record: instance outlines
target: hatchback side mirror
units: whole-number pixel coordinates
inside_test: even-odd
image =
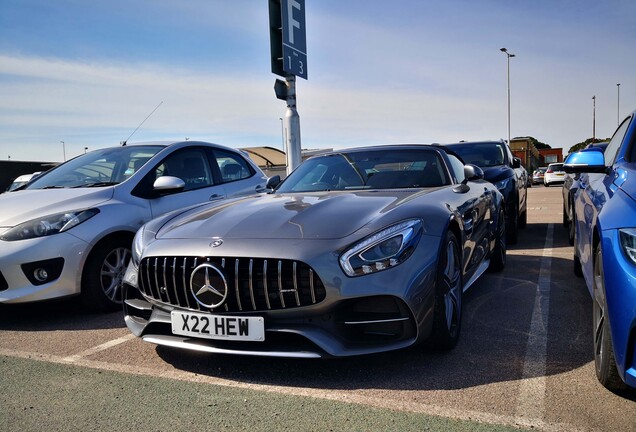
[[[276,175],[267,179],[266,188],[269,189],[274,189],[281,183],[281,179],[279,175]]]
[[[180,178],[172,176],[162,176],[157,178],[153,184],[153,191],[158,195],[165,195],[174,193],[182,191],[185,187],[185,182]]]

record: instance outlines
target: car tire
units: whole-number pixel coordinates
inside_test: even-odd
[[[574,245],[573,258],[573,272],[575,276],[579,277],[583,277],[582,266],[579,258],[576,251],[576,231],[574,231],[574,237],[573,241]]]
[[[459,243],[456,236],[449,230],[445,237],[437,268],[433,330],[432,339],[436,347],[445,350],[453,349],[458,341],[460,333],[462,316],[462,304],[463,286],[461,256],[459,250]]]
[[[518,229],[519,215],[518,210],[515,205],[513,213],[508,219],[508,226],[506,227],[507,243],[511,245],[516,244],[518,240]]]
[[[568,229],[568,220],[567,211],[565,205],[563,205],[563,211],[562,222],[562,226],[567,229]]]
[[[594,256],[593,285],[593,328],[595,369],[598,380],[605,387],[611,391],[618,392],[626,390],[627,386],[620,377],[616,364],[613,348],[609,318],[607,314],[607,307],[605,294],[602,251],[599,243]]]
[[[527,209],[522,212],[518,220],[518,227],[519,229],[523,229],[526,228],[527,224]]]
[[[91,252],[83,269],[81,291],[82,301],[86,307],[94,310],[111,311],[121,308],[122,300],[123,277],[131,257],[131,240],[126,237],[115,237],[98,244]]]
[[[568,213],[566,217],[567,221],[568,237],[568,241],[570,245],[574,245],[575,229],[574,205],[572,201],[570,201]]]
[[[495,242],[496,241],[495,247],[492,252],[490,259],[489,271],[495,272],[499,272],[503,270],[506,264],[507,251],[506,244],[506,229],[505,216],[503,210],[500,210],[498,218],[498,223]]]

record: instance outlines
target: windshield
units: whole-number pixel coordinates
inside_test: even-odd
[[[129,178],[137,171],[152,157],[161,150],[164,146],[132,146],[128,147],[119,147],[97,150],[77,157],[64,163],[44,174],[25,188],[29,189],[65,188],[107,186],[118,184]]]
[[[473,164],[483,168],[484,167],[492,167],[505,164],[505,150],[501,143],[473,143],[459,144],[450,146],[451,149],[461,156],[465,164]]]
[[[307,160],[288,176],[276,191],[281,192],[307,192],[343,190],[412,188],[435,187],[449,184],[448,176],[438,152],[431,150],[389,150],[375,150],[355,151],[315,157]]]

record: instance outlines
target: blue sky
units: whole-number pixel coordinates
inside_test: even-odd
[[[596,137],[609,137],[617,126],[619,82],[621,117],[636,109],[636,26],[636,3],[632,0],[534,0],[437,1],[419,0],[306,0],[308,80],[298,80],[297,90],[303,148],[331,148],[386,143],[422,143],[507,138],[507,91],[506,56],[498,50],[503,46],[517,56],[511,59],[511,136],[530,136],[565,150],[593,135],[593,99],[596,95]],[[282,148],[280,117],[285,113],[285,103],[275,98],[269,56],[268,2],[264,0],[0,0],[0,159],[62,161],[64,144],[67,158],[91,149],[115,145],[127,138],[157,105],[163,102],[130,141],[191,138],[215,142],[234,147],[269,146]]]

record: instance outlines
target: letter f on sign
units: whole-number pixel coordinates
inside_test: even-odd
[[[287,0],[288,12],[288,28],[290,29],[289,34],[289,41],[293,46],[294,42],[294,28],[300,29],[300,22],[293,18],[293,8],[297,8],[300,12],[301,6],[296,0]]]

